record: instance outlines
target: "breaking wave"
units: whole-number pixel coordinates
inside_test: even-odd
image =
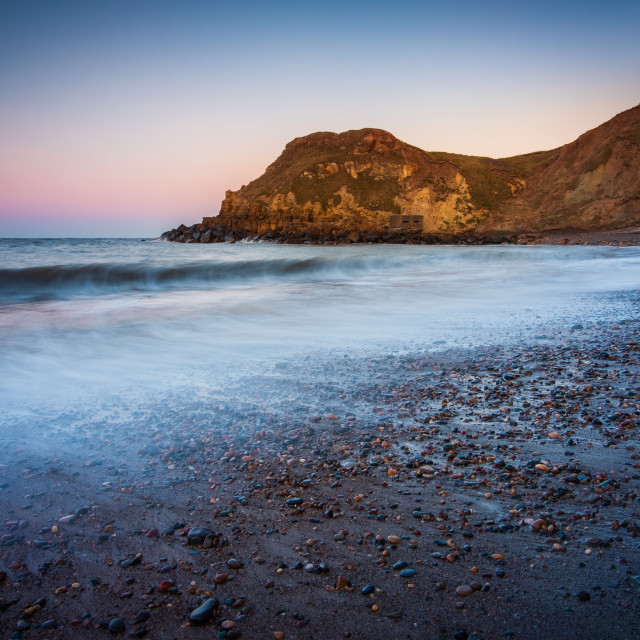
[[[313,280],[317,278],[347,278],[360,272],[373,271],[381,268],[390,269],[401,266],[401,261],[386,260],[382,261],[367,257],[354,257],[341,259],[314,257],[302,259],[269,259],[242,261],[188,263],[174,266],[164,265],[151,266],[139,263],[127,264],[76,264],[29,267],[17,269],[0,268],[0,300],[7,302],[13,300],[40,300],[57,299],[85,295],[150,291],[180,288],[187,289],[199,289],[260,281]]]

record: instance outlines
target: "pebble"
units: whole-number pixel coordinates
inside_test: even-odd
[[[119,618],[115,618],[109,622],[108,628],[110,632],[115,634],[122,633],[126,630],[126,626],[123,620]]]
[[[207,536],[215,534],[212,530],[206,527],[195,527],[190,529],[187,535],[187,537],[189,544],[202,544]]]
[[[400,572],[400,576],[405,578],[409,578],[414,576],[416,575],[416,571],[412,569],[405,569]]]
[[[209,598],[201,605],[190,613],[189,620],[195,624],[203,624],[210,620],[219,605],[217,599],[213,598]]]
[[[390,535],[387,537],[387,541],[391,544],[399,544],[401,541],[401,537],[396,535]]]
[[[462,597],[466,597],[474,593],[474,588],[468,585],[461,585],[456,588],[456,594]]]
[[[336,590],[346,589],[350,587],[350,583],[348,579],[341,575],[337,577],[336,586]]]
[[[134,618],[134,624],[141,624],[147,621],[150,617],[150,613],[146,610],[142,610],[137,613],[135,620]]]
[[[238,559],[234,558],[232,558],[227,561],[227,565],[230,569],[235,570],[239,569],[243,567],[243,562]]]

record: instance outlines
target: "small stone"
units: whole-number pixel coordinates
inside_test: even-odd
[[[471,586],[467,585],[461,585],[456,588],[456,594],[462,597],[466,597],[470,595],[474,592],[474,590]]]
[[[172,580],[163,580],[158,586],[158,591],[163,592],[168,592],[170,588],[175,584]]]
[[[243,562],[237,559],[233,558],[227,561],[227,566],[231,569],[236,570],[242,567],[243,567]]]
[[[336,584],[336,589],[340,590],[341,589],[346,589],[350,586],[350,582],[343,576],[338,576]]]
[[[227,582],[228,580],[228,574],[226,573],[218,573],[214,578],[214,582],[217,584],[223,584]]]
[[[414,576],[416,575],[416,571],[412,569],[405,569],[400,572],[400,576],[405,578],[409,578]]]
[[[227,631],[233,629],[235,626],[235,621],[231,620],[225,620],[221,622],[220,626],[223,630]]]
[[[193,624],[203,624],[210,620],[214,612],[218,607],[218,601],[214,598],[210,598],[201,605],[190,614],[189,619]]]
[[[114,618],[116,619],[111,620],[108,626],[110,632],[116,634],[122,633],[126,630],[126,626],[123,620],[119,618]]]
[[[366,585],[366,586],[362,588],[361,593],[364,595],[368,595],[372,594],[375,590],[375,587],[372,585]]]
[[[580,601],[585,602],[590,600],[591,599],[590,594],[586,591],[581,591],[576,594],[576,595]]]
[[[275,640],[282,640],[284,637],[284,633],[281,631],[275,631],[273,635],[274,635]]]
[[[190,529],[187,535],[187,539],[189,544],[202,544],[207,536],[215,534],[213,531],[206,527],[195,527]]]
[[[134,624],[141,624],[147,621],[150,617],[150,613],[146,610],[142,610],[138,612],[134,621]]]
[[[399,544],[401,541],[401,537],[396,535],[390,535],[387,537],[387,541],[391,544]]]

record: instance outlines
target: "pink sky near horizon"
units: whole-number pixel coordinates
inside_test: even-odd
[[[195,2],[183,11],[168,2],[130,4],[117,2],[97,8],[71,1],[59,9],[46,4],[8,2],[0,13],[0,236],[69,235],[156,236],[169,227],[217,214],[225,192],[257,178],[292,138],[315,132],[378,127],[422,149],[501,157],[558,147],[640,101],[640,43],[631,37],[634,23],[625,4],[615,2],[606,9],[593,2],[591,17],[546,1],[506,13],[498,0],[479,10],[474,3],[461,2],[467,13],[433,4],[407,2],[403,13],[379,1],[347,8],[330,2],[322,13],[287,2],[276,2],[268,8],[249,2],[245,12],[215,3]]]

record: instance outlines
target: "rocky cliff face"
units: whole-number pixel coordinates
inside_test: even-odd
[[[204,219],[202,225],[167,232],[166,238],[183,241],[208,241],[258,236],[292,241],[317,240],[385,241],[401,238],[474,238],[557,230],[602,230],[640,224],[640,106],[625,112],[559,149],[498,160],[424,151],[407,144],[376,128],[337,133],[321,132],[293,140],[262,176],[235,192],[228,191],[218,216]]]
[[[468,186],[458,167],[449,161],[436,159],[428,153],[400,141],[387,132],[375,129],[364,129],[342,133],[318,133],[294,140],[287,145],[283,153],[258,179],[236,192],[227,192],[218,220],[225,223],[234,233],[278,237],[285,234],[310,238],[330,238],[354,232],[363,236],[384,235],[397,228],[412,232],[438,233],[453,223],[458,230],[475,227],[480,220],[470,198]]]

